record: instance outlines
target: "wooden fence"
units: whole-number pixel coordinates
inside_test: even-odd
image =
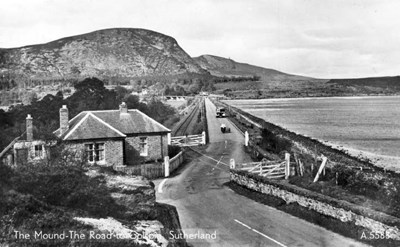
[[[178,168],[183,162],[184,160],[183,151],[182,151],[176,155],[176,156],[169,160],[169,171],[172,172]]]
[[[150,164],[144,164],[132,166],[114,166],[114,170],[122,172],[130,175],[134,175],[143,176],[149,179],[153,179],[161,177],[165,176],[164,175],[164,165],[161,163],[154,163]]]
[[[114,166],[114,170],[122,172],[127,174],[143,176],[149,179],[161,178],[162,177],[167,177],[182,164],[184,160],[183,151],[182,151],[170,160],[168,156],[166,156],[163,163],[158,163],[144,164],[133,166]]]

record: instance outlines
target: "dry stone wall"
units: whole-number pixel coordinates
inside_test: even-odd
[[[239,174],[232,170],[230,176],[232,181],[236,182],[238,184],[248,188],[262,193],[268,195],[274,196],[284,200],[288,204],[293,203],[297,203],[301,206],[327,216],[329,216],[344,222],[349,222],[367,229],[374,233],[384,234],[393,239],[400,240],[400,232],[398,226],[391,226],[378,221],[366,216],[358,214],[350,210],[335,206],[325,202],[289,191],[284,189],[282,185],[277,186],[263,182],[257,181],[253,178]],[[380,216],[382,214],[377,212]]]

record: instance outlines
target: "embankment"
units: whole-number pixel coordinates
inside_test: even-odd
[[[290,184],[285,181],[273,180],[268,180],[260,176],[237,170],[231,170],[230,177],[232,181],[244,187],[261,193],[270,196],[283,200],[286,205],[293,204],[312,211],[327,217],[338,220],[346,224],[346,229],[352,226],[356,228],[358,232],[354,232],[352,236],[348,236],[354,238],[361,237],[362,230],[368,233],[377,233],[385,235],[385,239],[389,242],[400,241],[400,233],[399,229],[400,223],[400,219],[378,212],[340,200],[298,187]]]
[[[398,206],[399,202],[398,190],[400,182],[399,175],[382,169],[366,161],[359,160],[339,150],[334,149],[318,141],[295,133],[263,120],[234,107],[226,105],[232,122],[243,131],[249,131],[255,135],[250,143],[252,151],[256,150],[261,156],[271,159],[279,158],[281,154],[263,150],[257,143],[263,128],[268,130],[278,137],[289,141],[293,144],[290,149],[286,151],[301,157],[305,163],[306,167],[304,176],[298,174],[284,181],[268,180],[258,175],[238,170],[231,170],[231,180],[239,185],[279,201],[298,209],[292,209],[288,212],[310,221],[311,217],[305,216],[310,210],[326,220],[320,221],[311,220],[311,221],[331,229],[331,223],[339,226],[332,230],[361,241],[361,232],[383,234],[386,242],[381,241],[382,244],[376,242],[372,244],[380,246],[399,244],[400,234],[400,223]],[[314,158],[323,155],[329,158],[329,168],[326,175],[319,182],[313,183],[318,164]],[[343,184],[338,183],[338,177],[342,179]],[[307,213],[298,215],[298,211]],[[215,104],[224,104],[219,101]]]

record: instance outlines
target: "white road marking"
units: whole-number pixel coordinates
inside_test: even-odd
[[[213,167],[213,169],[218,169],[222,171],[226,171],[225,170],[215,166],[215,164],[213,164],[204,160],[199,158],[198,160],[203,162],[204,163]]]
[[[243,226],[264,237],[274,242],[280,246],[284,247],[288,247],[287,246],[272,238],[258,231],[243,223],[236,219],[234,219],[234,221]]]
[[[223,157],[222,155],[221,157],[218,161],[216,165],[218,165],[221,161]]]
[[[218,164],[222,164],[229,167],[229,165],[223,162],[219,162],[218,160],[215,159],[209,156],[205,155],[198,151],[190,147],[189,147],[190,149],[197,153],[198,153],[203,156],[216,162],[218,162],[220,163]]]
[[[162,188],[165,183],[167,180],[167,178],[166,178],[159,184],[158,189],[158,193],[162,193],[163,192]]]
[[[251,230],[252,228],[243,223],[238,220],[234,219],[234,221],[249,229]]]

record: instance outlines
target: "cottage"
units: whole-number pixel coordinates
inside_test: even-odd
[[[84,152],[88,162],[106,166],[135,165],[140,159],[144,161],[154,161],[161,160],[168,155],[168,137],[171,131],[162,125],[140,111],[135,109],[129,110],[126,104],[122,103],[119,110],[83,111],[69,121],[68,108],[64,105],[60,110],[60,128],[53,133],[60,138],[68,149],[77,153]],[[23,157],[29,161],[46,157],[43,151],[41,155],[39,150],[47,149],[40,141],[33,141],[32,134],[29,135],[32,123],[27,117],[27,136],[32,137],[18,146],[14,146],[16,157],[20,158],[17,152],[21,153],[21,147],[26,150],[27,155]]]
[[[33,140],[33,118],[28,114],[26,121],[26,140],[19,140],[15,142],[13,146],[13,150],[14,164],[24,164],[28,162],[33,163],[31,162],[41,161],[45,159],[49,156],[49,150],[48,145],[46,145],[45,141],[41,140]]]

